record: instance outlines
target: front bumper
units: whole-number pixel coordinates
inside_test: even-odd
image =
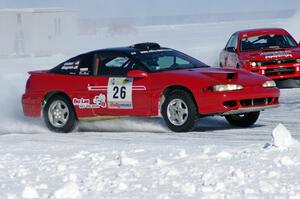
[[[284,79],[300,78],[300,64],[296,63],[298,64],[292,64],[276,65],[260,66],[262,67],[251,68],[251,72],[257,73],[268,77],[275,80]]]
[[[279,89],[275,87],[271,88],[265,88],[257,86],[252,87],[244,87],[243,90],[227,92],[207,92],[202,94],[197,101],[198,109],[198,113],[201,115],[217,115],[240,114],[250,112],[259,111],[271,108],[275,108],[279,106],[279,99],[280,93]]]

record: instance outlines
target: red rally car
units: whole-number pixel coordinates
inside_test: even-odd
[[[26,85],[26,91],[22,98],[24,114],[31,117],[43,117],[46,125],[51,130],[57,132],[70,132],[76,127],[78,120],[126,116],[134,116],[153,117],[162,115],[168,127],[175,132],[183,132],[192,130],[198,118],[206,116],[217,115],[224,115],[230,124],[243,127],[251,126],[256,122],[262,110],[279,106],[279,89],[275,87],[274,81],[266,77],[245,71],[229,69],[212,68],[194,58],[173,49],[160,47],[157,43],[142,43],[127,47],[106,49],[94,51],[79,55],[68,60],[49,70],[29,72],[30,76]]]
[[[286,79],[292,78],[296,79],[300,79],[300,50],[299,45],[296,41],[286,30],[278,28],[272,28],[268,29],[256,29],[239,31],[233,34],[230,38],[222,52],[220,54],[220,67],[239,68],[263,75],[275,80]]]

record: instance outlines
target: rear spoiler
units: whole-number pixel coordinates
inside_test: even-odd
[[[31,75],[34,74],[41,74],[46,73],[49,71],[47,70],[38,70],[36,71],[30,71],[27,73]]]

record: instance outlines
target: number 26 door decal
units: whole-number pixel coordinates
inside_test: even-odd
[[[133,79],[131,78],[109,78],[107,90],[107,94],[108,108],[115,109],[131,109],[133,108],[132,103],[132,85]]]

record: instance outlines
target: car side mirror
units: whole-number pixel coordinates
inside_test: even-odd
[[[132,78],[144,78],[148,76],[147,72],[146,72],[142,70],[132,70],[127,73],[127,77]]]
[[[227,50],[229,52],[236,52],[236,51],[235,47],[228,47]]]

